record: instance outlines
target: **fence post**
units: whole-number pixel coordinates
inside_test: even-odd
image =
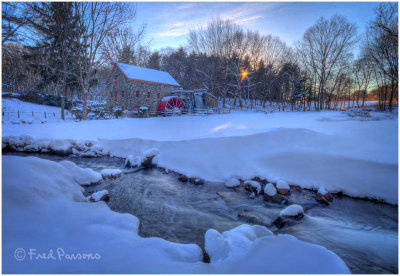
[[[34,112],[32,110],[32,117],[34,117]]]
[[[18,120],[20,117],[20,113],[18,109]]]
[[[55,118],[55,113],[53,111],[53,115]]]
[[[4,118],[4,112],[3,110],[2,115]]]
[[[44,116],[46,120],[46,112],[44,112]]]

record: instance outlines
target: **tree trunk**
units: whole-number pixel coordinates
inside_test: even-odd
[[[394,80],[392,76],[391,81],[391,89],[389,101],[389,111],[392,112],[393,94],[394,96]]]
[[[65,99],[67,92],[67,90],[66,79],[64,75],[63,86],[63,92],[61,96],[61,119],[64,120],[65,120]]]
[[[82,120],[86,120],[87,106],[88,93],[86,92],[84,92],[83,95],[83,101],[82,116]]]

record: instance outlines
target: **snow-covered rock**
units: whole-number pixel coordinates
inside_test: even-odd
[[[290,187],[286,181],[280,180],[277,183],[277,184],[276,188],[278,193],[282,194],[286,194],[290,191]]]
[[[283,210],[280,213],[281,216],[296,217],[300,216],[304,214],[304,210],[302,206],[295,204],[294,204],[287,207]]]
[[[81,168],[74,163],[70,161],[65,160],[60,162],[59,163],[59,164],[65,167],[69,172],[77,183],[81,185],[88,185],[95,184],[101,181],[102,179],[102,175],[96,172],[89,168]]]
[[[225,181],[225,187],[232,188],[234,188],[240,186],[240,181],[238,179],[234,178],[229,178],[229,179]]]
[[[326,195],[328,193],[325,188],[324,186],[320,186],[317,192],[318,193],[322,195]]]
[[[97,192],[96,192],[92,194],[92,195],[88,197],[88,201],[92,202],[105,201],[109,199],[109,194],[108,190],[102,190]]]
[[[287,199],[277,193],[277,191],[275,187],[272,183],[268,183],[265,187],[264,190],[264,194],[263,196],[266,201],[274,203],[283,204],[287,202]]]
[[[122,172],[120,169],[104,169],[100,172],[103,178],[116,178],[121,176]]]
[[[260,194],[261,190],[261,186],[258,182],[250,180],[247,180],[243,183],[245,184],[245,188],[250,191],[253,192],[257,193],[255,194]]]
[[[317,201],[324,204],[329,205],[329,203],[333,201],[333,198],[331,194],[326,190],[324,186],[320,186],[317,193],[316,198]]]
[[[135,167],[140,166],[140,165],[142,161],[142,157],[140,156],[138,156],[128,155],[125,160],[125,167]]]
[[[277,193],[277,192],[274,185],[272,183],[268,183],[265,187],[264,190],[264,194],[268,194],[267,195],[272,197],[276,195]]]

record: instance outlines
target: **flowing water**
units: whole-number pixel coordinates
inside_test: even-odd
[[[243,223],[269,225],[278,215],[284,206],[266,203],[261,196],[252,200],[244,190],[235,191],[224,188],[221,183],[207,183],[197,186],[192,184],[179,182],[177,174],[167,173],[160,169],[142,170],[123,168],[123,160],[103,157],[95,159],[52,156],[48,155],[36,155],[40,157],[56,161],[67,159],[82,167],[89,167],[97,171],[106,168],[118,168],[123,170],[123,174],[120,178],[104,181],[100,185],[88,187],[87,192],[104,189],[110,190],[109,207],[114,211],[133,214],[140,219],[139,233],[145,237],[160,237],[174,242],[185,243],[195,243],[204,248],[204,235],[207,229],[213,228],[221,232],[231,229]],[[312,191],[301,191],[291,190],[290,201],[304,205],[307,214],[299,222],[281,229],[269,227],[273,232],[291,234],[301,240],[324,246],[341,257],[353,273],[398,273],[398,208],[390,205],[345,197],[335,197],[331,206],[324,206],[315,202]]]

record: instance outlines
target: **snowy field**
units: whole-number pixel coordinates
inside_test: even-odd
[[[398,156],[397,149],[398,131],[397,114],[379,113],[371,113],[370,117],[351,117],[340,111],[323,112],[291,112],[266,114],[253,112],[234,112],[230,114],[195,117],[191,116],[120,119],[96,121],[67,122],[50,122],[43,124],[3,124],[3,140],[15,142],[15,137],[22,137],[17,143],[23,143],[39,147],[44,145],[68,150],[75,144],[84,144],[90,141],[97,152],[123,158],[142,155],[144,151],[154,147],[160,150],[154,160],[159,166],[192,176],[215,182],[224,182],[232,177],[246,179],[257,176],[266,178],[273,181],[284,180],[293,185],[316,189],[323,186],[331,192],[342,191],[350,196],[374,198],[397,204],[397,176]]]
[[[17,99],[2,99],[2,112],[4,112],[4,116],[2,118],[2,124],[18,124],[23,123],[32,124],[39,124],[43,122],[51,122],[60,121],[60,113],[61,108],[57,107],[35,104],[21,101]],[[74,119],[70,112],[66,110],[65,114],[65,118],[68,120]],[[18,110],[20,113],[20,118],[18,118]],[[45,116],[45,112],[46,114],[46,119]]]
[[[375,198],[397,205],[398,149],[398,129],[397,114],[371,113],[371,117],[351,117],[342,112],[290,112],[269,114],[250,112],[232,112],[231,114],[194,117],[187,116],[74,122],[74,121],[25,124],[2,123],[2,137],[4,142],[35,151],[50,149],[68,152],[77,148],[96,155],[103,154],[124,158],[143,157],[149,151],[157,153],[153,161],[161,167],[214,182],[222,187],[225,182],[233,178],[250,179],[257,176],[276,182],[281,180],[293,185],[336,192],[341,191],[350,196]],[[89,169],[81,170],[70,163],[56,162],[30,157],[26,158],[3,156],[3,272],[10,273],[349,273],[348,268],[338,256],[320,246],[300,241],[289,235],[274,235],[264,227],[243,225],[223,234],[211,229],[205,233],[206,248],[211,260],[210,264],[203,263],[201,249],[196,245],[177,244],[158,238],[142,238],[137,234],[139,222],[135,216],[112,212],[104,202],[88,203],[78,183],[102,177]],[[69,260],[73,254],[99,254],[102,259]],[[49,249],[53,249],[54,259],[49,258]],[[35,248],[35,252],[30,255],[26,248]],[[16,248],[24,248],[24,252],[16,252]],[[39,253],[46,256],[38,259]],[[18,260],[23,255],[26,261]]]

